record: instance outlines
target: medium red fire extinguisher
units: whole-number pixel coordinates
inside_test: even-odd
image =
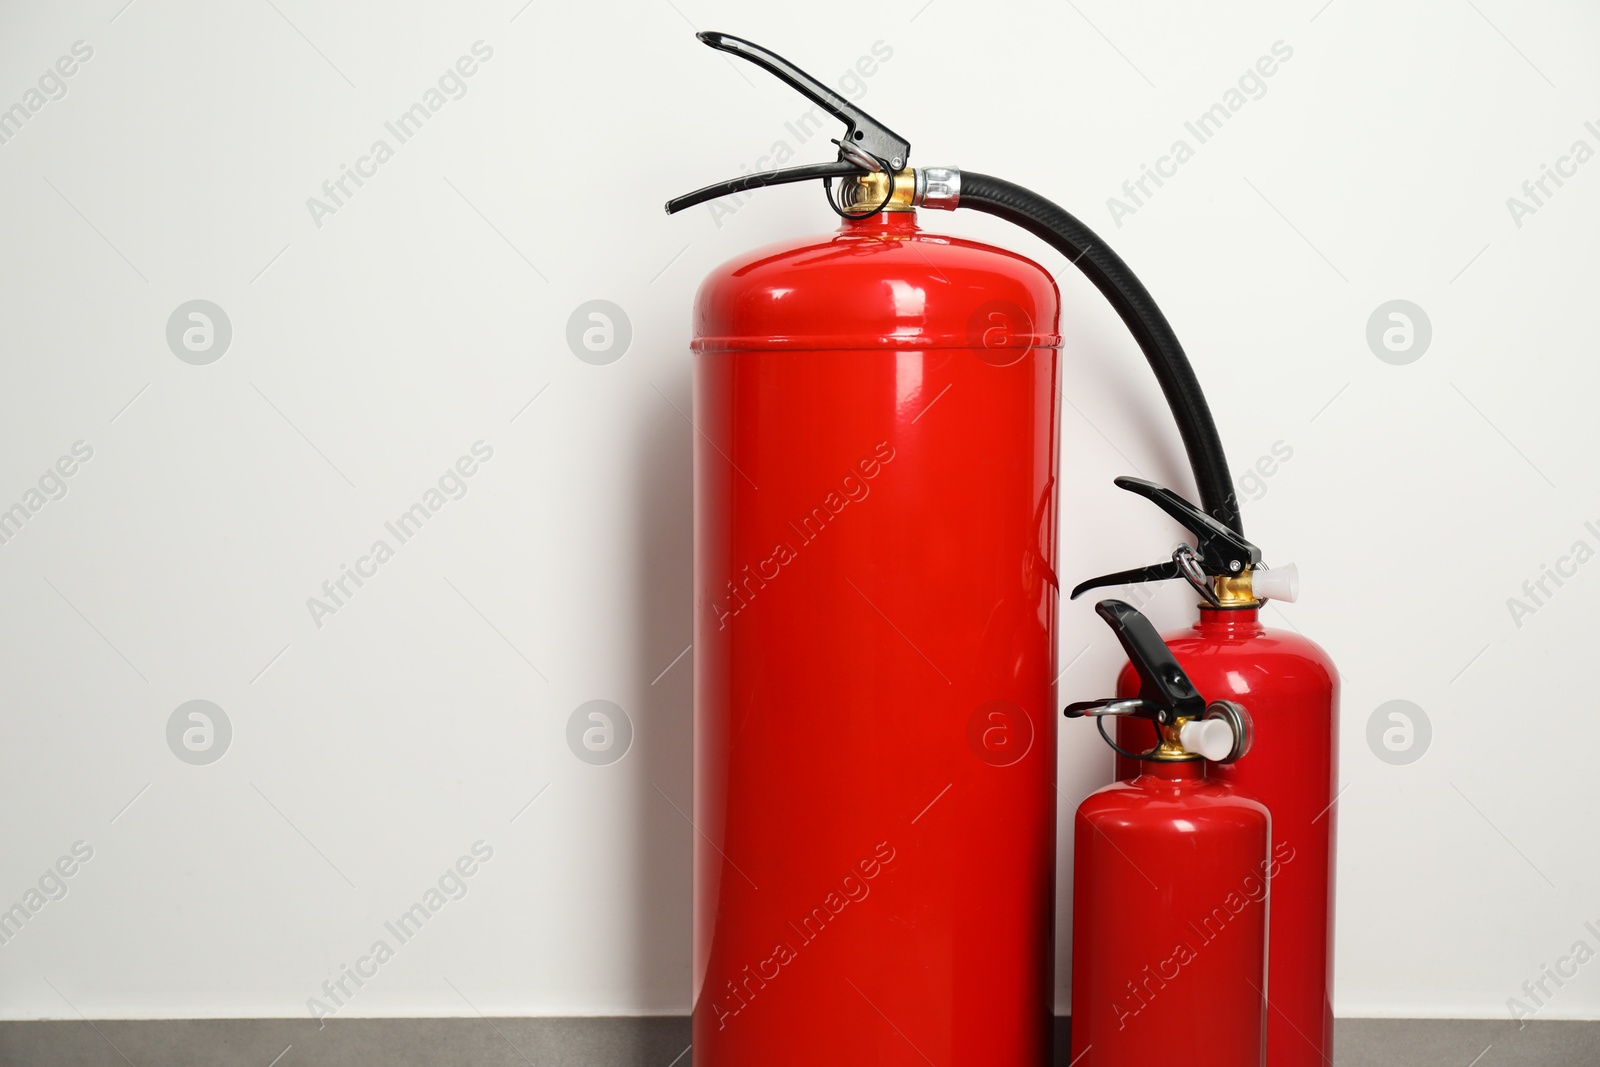
[[[1096,606],[1128,653],[1138,687],[1122,697],[1070,704],[1066,716],[1095,716],[1104,737],[1103,717],[1136,718],[1157,732],[1158,742],[1141,754],[1134,777],[1091,794],[1078,808],[1074,825],[1074,858],[1071,1062],[1079,1067],[1144,1067],[1173,1060],[1173,1041],[1181,1034],[1186,1067],[1261,1067],[1267,1043],[1267,924],[1269,891],[1277,863],[1267,809],[1214,776],[1213,768],[1236,764],[1252,747],[1252,723],[1247,709],[1233,701],[1206,702],[1147,619],[1127,603],[1109,599]]]
[[[1082,582],[1072,596],[1097,587],[1183,577],[1202,595],[1198,623],[1164,637],[1167,646],[1196,688],[1210,699],[1243,702],[1251,709],[1257,732],[1255,755],[1249,760],[1215,766],[1213,777],[1264,803],[1272,813],[1276,872],[1272,885],[1270,916],[1268,1067],[1322,1067],[1333,1059],[1332,991],[1336,837],[1338,673],[1323,649],[1297,633],[1264,627],[1259,612],[1266,599],[1294,601],[1298,579],[1293,565],[1266,570],[1260,549],[1170,491],[1139,479],[1118,478],[1117,485],[1153,501],[1194,536],[1195,545],[1181,545],[1166,563]],[[1157,731],[1148,721],[1122,717],[1117,726],[1117,778],[1129,781],[1142,772],[1140,754],[1158,743]],[[1119,696],[1133,696],[1143,685],[1137,663],[1130,661],[1117,682]]]
[[[760,250],[716,269],[701,287],[694,312],[695,542],[694,1052],[700,1067],[815,1064],[1044,1066],[1051,1044],[1057,569],[1058,290],[1044,267],[1006,250],[923,230],[916,209],[975,209],[1016,223],[1060,251],[1102,291],[1138,341],[1172,408],[1206,508],[1225,527],[1238,529],[1224,451],[1181,344],[1134,273],[1087,227],[1052,202],[1000,178],[942,167],[910,168],[908,142],[822,83],[766,49],[726,34],[700,33],[703,43],[768,70],[845,124],[835,161],[751,172],[668,201],[668,212],[763,186],[821,178],[842,225],[834,234]]]

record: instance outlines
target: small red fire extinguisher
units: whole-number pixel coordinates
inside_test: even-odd
[[[1071,1062],[1080,1067],[1146,1067],[1171,1060],[1174,1035],[1187,1035],[1182,1059],[1186,1067],[1262,1067],[1266,1045],[1266,963],[1268,896],[1274,862],[1268,809],[1211,775],[1211,768],[1238,762],[1252,747],[1252,718],[1242,705],[1229,701],[1205,702],[1147,619],[1127,603],[1107,599],[1096,606],[1128,654],[1139,685],[1134,695],[1070,704],[1067,717],[1094,716],[1104,737],[1104,717],[1137,718],[1157,732],[1158,742],[1140,755],[1136,775],[1092,794],[1078,807],[1074,825],[1074,861]]]
[[[1265,628],[1259,614],[1265,600],[1294,601],[1298,591],[1294,565],[1266,569],[1260,549],[1167,489],[1139,479],[1118,478],[1116,484],[1153,502],[1194,535],[1195,545],[1181,545],[1167,563],[1097,578],[1077,586],[1072,595],[1105,586],[1183,577],[1202,595],[1198,621],[1191,628],[1164,636],[1173,658],[1208,699],[1246,702],[1256,723],[1255,755],[1246,762],[1216,764],[1213,777],[1264,803],[1272,814],[1275,864],[1270,913],[1268,1067],[1323,1067],[1333,1059],[1332,973],[1339,674],[1324,650],[1295,632]],[[1137,755],[1157,743],[1157,731],[1149,721],[1124,716],[1117,726],[1117,778],[1135,780],[1145,766]],[[1118,694],[1132,697],[1144,684],[1136,663],[1130,662],[1119,677]]]

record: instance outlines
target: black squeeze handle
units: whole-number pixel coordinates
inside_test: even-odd
[[[1096,611],[1110,626],[1128,656],[1141,682],[1140,698],[1167,710],[1167,723],[1178,717],[1197,718],[1204,714],[1206,703],[1148,619],[1130,604],[1110,598],[1097,604]]]
[[[764,47],[739,37],[712,31],[702,31],[696,37],[709,46],[747,60],[765,69],[845,123],[847,132],[844,140],[872,156],[886,161],[890,169],[897,171],[905,166],[910,147],[908,142],[818,80]]]
[[[1148,499],[1194,535],[1196,544],[1191,565],[1196,564],[1209,576],[1240,575],[1246,568],[1259,565],[1262,555],[1261,550],[1237,532],[1169,489],[1144,479],[1122,476],[1113,480],[1116,486]],[[1082,582],[1072,590],[1071,599],[1089,590],[1107,586],[1173,579],[1184,575],[1176,558],[1172,561],[1108,574]]]
[[[819,178],[847,177],[886,167],[891,173],[901,171],[909,157],[909,143],[858,107],[798,67],[764,47],[736,36],[705,30],[697,34],[698,39],[712,48],[732,54],[762,67],[843,122],[846,128],[837,158],[830,162],[753,172],[734,179],[719,182],[669,200],[665,209],[669,215],[712,199],[758,187],[791,183]]]

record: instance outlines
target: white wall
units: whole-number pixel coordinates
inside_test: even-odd
[[[1600,550],[1593,344],[1600,161],[1586,164],[1519,226],[1505,201],[1579,140],[1600,149],[1600,13],[1577,3],[1331,1],[1213,5],[846,3],[753,6],[707,0],[421,5],[99,0],[91,5],[8,4],[0,18],[0,106],[10,106],[80,39],[94,54],[0,151],[5,390],[0,393],[0,506],[15,503],[79,440],[94,454],[0,551],[0,687],[9,732],[0,753],[0,902],[9,906],[80,840],[94,855],[0,952],[0,1012],[7,1017],[293,1015],[478,840],[494,850],[453,900],[349,1002],[350,1015],[684,1012],[688,991],[690,680],[688,313],[696,281],[718,261],[832,224],[815,187],[767,192],[720,220],[705,208],[669,220],[661,200],[754,163],[806,106],[774,80],[704,50],[691,28],[738,31],[832,77],[883,41],[893,54],[866,82],[864,105],[913,141],[916,161],[964,165],[1030,184],[1082,213],[1138,268],[1188,343],[1239,469],[1287,447],[1293,456],[1245,495],[1256,540],[1304,568],[1303,602],[1273,615],[1322,642],[1345,673],[1337,1008],[1344,1015],[1491,1015],[1600,923],[1592,784],[1582,780],[1600,566],[1586,563],[1532,614],[1514,620],[1506,601],[1580,543]],[[1093,291],[1068,271],[1063,575],[1079,577],[1160,557],[1175,535],[1109,482],[1127,471],[1186,486],[1174,433],[1138,353]],[[306,601],[481,440],[494,456],[338,613],[313,623]],[[319,228],[306,202],[368,146],[478,40],[494,50],[450,102]],[[1137,212],[1114,223],[1106,203],[1281,40],[1293,57]],[[1118,655],[1087,605],[1063,613],[1064,697],[1104,693]],[[599,698],[627,709],[633,749],[611,767],[580,763],[564,740],[573,709]],[[569,314],[596,297],[625,308],[633,342],[611,366],[581,363],[564,341]],[[1432,345],[1409,366],[1380,362],[1364,339],[1369,315],[1396,297],[1426,309]],[[221,706],[233,731],[224,759],[192,767],[168,750],[168,718],[194,698]],[[225,309],[233,340],[209,366],[180,362],[164,336],[173,309],[199,298]],[[1368,748],[1368,717],[1396,698],[1424,708],[1433,733],[1424,759],[1395,767]],[[1109,758],[1090,733],[1064,730],[1060,780],[1073,801],[1105,779]],[[1600,978],[1586,968],[1552,997],[1540,1017],[1600,1017]],[[963,214],[928,223],[1059,260],[1018,232]],[[1167,624],[1185,616],[1188,598],[1172,588],[1153,610]],[[829,157],[814,138],[796,159]]]

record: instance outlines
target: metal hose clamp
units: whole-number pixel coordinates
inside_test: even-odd
[[[955,210],[959,204],[961,181],[961,173],[958,168],[942,167],[917,168],[913,203],[917,206],[941,210]]]

